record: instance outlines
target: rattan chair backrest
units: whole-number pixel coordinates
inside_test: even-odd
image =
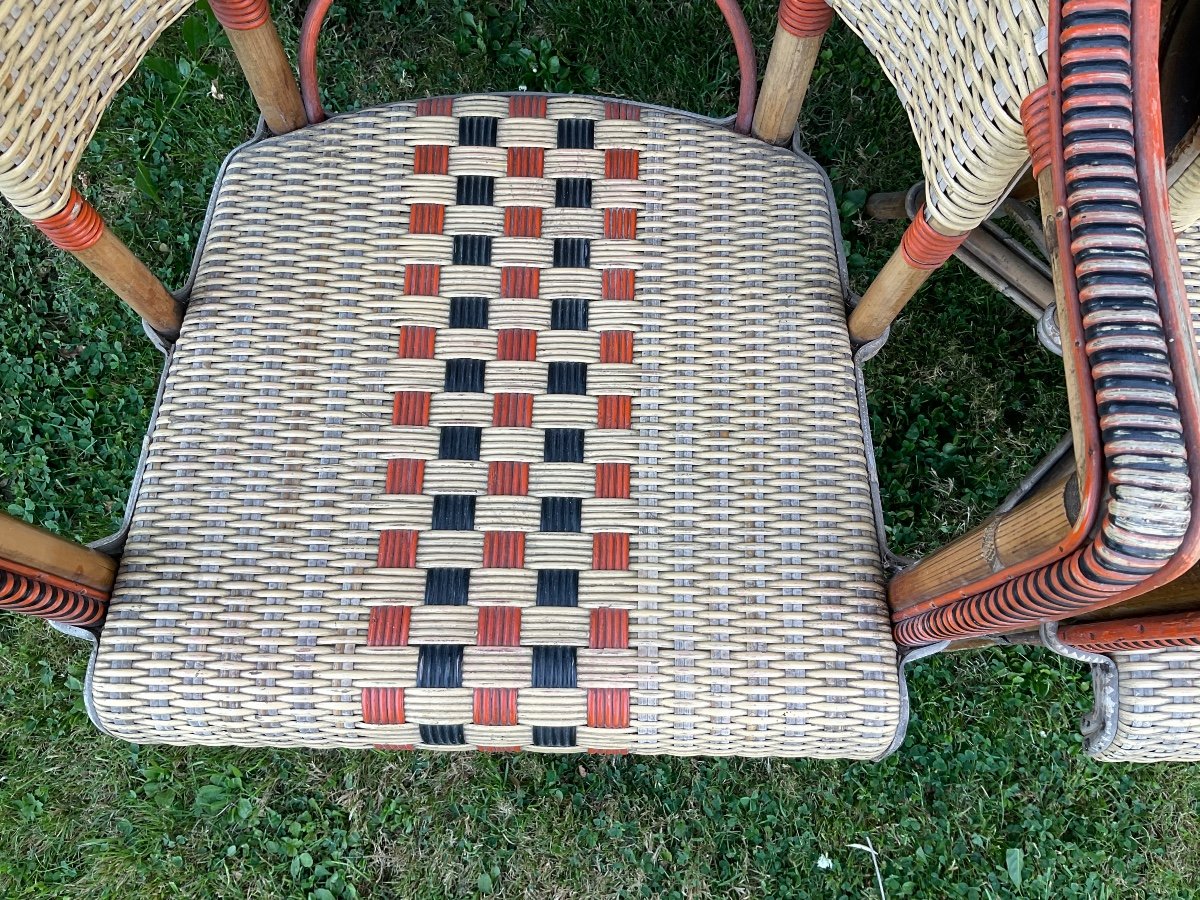
[[[947,233],[968,232],[988,216],[1020,174],[1029,157],[1020,117],[1020,103],[1046,80],[1047,10],[1046,0],[829,0],[831,6],[879,60],[908,114],[922,156],[929,218]]]
[[[23,216],[39,221],[60,212],[69,202],[73,174],[107,106],[163,31],[191,7],[194,0],[0,0],[0,191]]]

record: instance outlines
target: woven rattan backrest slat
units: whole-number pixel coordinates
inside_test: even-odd
[[[987,217],[1029,159],[1019,114],[1022,101],[1046,80],[1046,0],[830,0],[830,5],[876,56],[904,104],[922,155],[929,219],[948,235],[969,231]]]
[[[0,192],[26,217],[40,221],[60,212],[69,202],[72,175],[107,106],[164,29],[191,8],[193,0],[0,0]]]

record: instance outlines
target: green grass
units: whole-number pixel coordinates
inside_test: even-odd
[[[1200,776],[1189,768],[1098,765],[1082,757],[1074,729],[1090,697],[1083,670],[1040,651],[1011,649],[932,659],[910,674],[914,718],[901,753],[879,765],[779,761],[505,757],[329,752],[262,752],[134,747],[95,733],[79,701],[86,649],[37,623],[0,616],[0,891],[6,897],[459,897],[857,897],[877,895],[866,839],[878,850],[888,897],[1120,897],[1200,895]],[[341,109],[428,94],[521,87],[617,94],[713,114],[732,113],[737,87],[732,47],[709,0],[556,0],[502,7],[448,0],[354,0],[332,12],[321,59],[328,107]],[[953,264],[914,299],[868,376],[889,529],[898,552],[922,552],[979,520],[1066,428],[1059,362],[1038,348],[1029,318]],[[0,495],[10,512],[75,537],[96,538],[118,522],[160,366],[133,317],[85,273],[7,211],[0,213]],[[182,283],[222,155],[252,132],[252,105],[225,43],[201,11],[165,39],[106,116],[78,180],[109,221],[170,285]],[[867,222],[858,213],[868,191],[903,189],[920,175],[903,112],[872,60],[846,30],[836,27],[826,45],[803,121],[805,147],[829,170],[838,196],[854,282],[861,291],[899,238],[897,226]],[[773,25],[771,4],[756,0],[746,10],[764,54]],[[275,4],[285,45],[295,47],[300,6]]]

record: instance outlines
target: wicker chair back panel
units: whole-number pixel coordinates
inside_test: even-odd
[[[929,218],[950,235],[970,231],[990,214],[1029,158],[1020,118],[1020,104],[1032,91],[1046,82],[1047,10],[1046,0],[830,0],[830,5],[876,56],[895,88],[908,116],[922,156]]]
[[[72,176],[107,106],[163,31],[190,8],[194,0],[6,0],[0,4],[0,191],[22,215],[34,220],[46,219],[65,208],[70,197]]]

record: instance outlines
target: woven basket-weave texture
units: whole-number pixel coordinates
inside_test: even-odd
[[[437,99],[355,113],[247,148],[233,159],[221,185],[181,338],[172,361],[91,686],[103,726],[129,740],[216,744],[473,748],[652,753],[878,757],[899,728],[901,704],[844,309],[845,293],[825,179],[813,162],[682,114],[584,98],[519,95]]]
[[[1177,232],[1184,232],[1200,221],[1200,155],[1185,168],[1168,191],[1172,217],[1172,224]]]
[[[922,156],[928,216],[949,235],[970,231],[991,213],[1029,157],[1020,117],[1020,103],[1046,80],[1047,0],[830,0],[830,5],[876,56],[905,107]]]
[[[970,230],[987,216],[1028,157],[1018,112],[1021,101],[1045,80],[1045,1],[1041,0],[834,0],[830,3],[879,59],[909,115],[922,154],[930,217],[950,233]],[[162,31],[191,7],[193,0],[148,3],[131,0],[8,0],[0,5],[0,169],[0,191],[24,216],[40,220],[60,211],[68,202],[71,178],[105,108]]]
[[[1101,760],[1115,762],[1200,761],[1200,648],[1185,647],[1141,652],[1121,652],[1111,654],[1117,665],[1118,673],[1117,729],[1113,742],[1096,755]]]
[[[190,8],[195,0],[3,0],[0,4],[0,191],[22,215],[35,220],[47,218],[65,208],[71,191],[71,178],[108,104],[135,69],[161,32]]]

